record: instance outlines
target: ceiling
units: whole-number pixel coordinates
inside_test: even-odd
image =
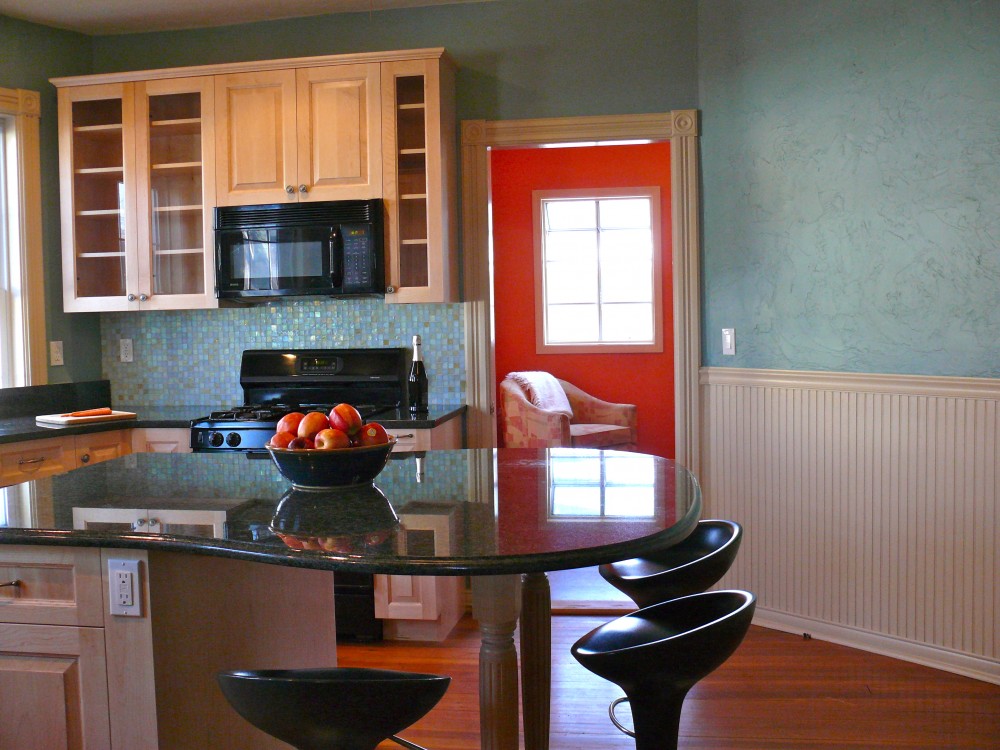
[[[368,12],[411,7],[488,1],[484,0],[0,0],[0,14],[53,27],[71,30],[93,35],[142,32],[215,26],[344,12]]]

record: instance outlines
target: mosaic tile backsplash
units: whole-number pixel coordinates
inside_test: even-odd
[[[420,335],[429,382],[429,401],[440,405],[465,402],[464,317],[462,304],[389,305],[378,299],[313,299],[277,302],[257,306],[191,311],[157,311],[101,314],[102,374],[110,381],[114,405],[216,405],[220,408],[244,402],[238,380],[241,354],[245,349],[299,348],[410,347],[413,335]],[[119,362],[119,341],[122,337],[133,340],[134,362]]]

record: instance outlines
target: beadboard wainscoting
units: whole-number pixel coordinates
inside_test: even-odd
[[[1000,381],[993,379],[819,373],[727,368],[701,369],[704,438],[701,477],[706,499],[705,517],[731,518],[744,525],[746,534],[739,557],[722,584],[751,589],[759,595],[756,623],[873,651],[1000,684],[1000,628],[995,621],[1000,602],[1000,510],[1000,426]]]

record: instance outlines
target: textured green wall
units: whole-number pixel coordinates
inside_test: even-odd
[[[49,381],[54,383],[91,380],[100,377],[100,341],[97,315],[66,315],[62,311],[57,131],[56,89],[47,81],[51,77],[89,73],[91,68],[91,40],[87,36],[23,22],[0,15],[0,87],[36,90],[41,96],[40,134],[43,247],[45,262],[46,325],[48,340],[63,340],[66,366],[49,368]]]
[[[699,3],[699,105],[703,112],[704,235],[704,360],[711,365],[784,369],[1000,377],[1000,17],[1000,3],[963,1],[714,0]],[[720,328],[736,328],[737,356],[722,356]]]

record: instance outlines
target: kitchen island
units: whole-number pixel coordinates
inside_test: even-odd
[[[218,669],[311,666],[335,663],[332,586],[322,571],[357,570],[396,575],[470,575],[516,594],[518,574],[592,565],[638,554],[685,537],[700,513],[700,493],[692,476],[665,458],[618,452],[460,450],[394,455],[373,486],[326,494],[293,490],[269,460],[253,460],[241,454],[135,454],[11,488],[17,498],[0,521],[0,578],[27,577],[23,555],[34,550],[97,553],[90,576],[98,575],[98,608],[104,630],[112,747],[266,747],[263,738],[222,739],[248,731],[224,704],[211,678]],[[133,559],[141,561],[140,618],[108,614],[116,562]],[[492,648],[507,649],[518,615],[508,604],[478,596],[474,585],[474,615],[501,621],[502,629],[483,628]],[[31,585],[0,588],[0,620],[33,597]],[[123,744],[113,739],[133,727],[140,715],[160,744]],[[484,734],[500,739],[483,747],[509,747],[509,712],[500,712],[504,728],[484,726]],[[162,520],[169,512],[173,530],[149,533],[134,519]],[[484,716],[510,699],[508,694],[486,697]],[[516,683],[514,679],[513,728],[516,745]],[[125,711],[114,702],[123,685]],[[138,670],[136,659],[149,661],[150,670]],[[198,514],[214,514],[211,522]]]

